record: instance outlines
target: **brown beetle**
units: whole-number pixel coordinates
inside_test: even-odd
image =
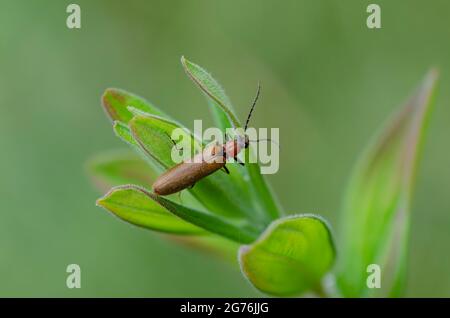
[[[200,153],[191,158],[180,163],[171,168],[158,177],[152,187],[155,194],[164,196],[172,194],[194,186],[197,181],[223,168],[227,174],[229,172],[226,166],[227,159],[232,158],[241,165],[245,165],[236,157],[242,149],[248,148],[250,142],[248,136],[238,134],[234,139],[226,141],[224,144],[217,144],[209,146]],[[254,108],[258,99],[260,92],[260,85],[258,85],[258,89],[250,111],[245,124],[244,132],[247,130],[248,124]]]

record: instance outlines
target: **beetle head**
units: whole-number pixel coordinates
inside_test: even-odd
[[[235,138],[235,140],[237,144],[240,149],[244,149],[249,147],[250,139],[249,141],[249,136],[246,134],[238,134]]]

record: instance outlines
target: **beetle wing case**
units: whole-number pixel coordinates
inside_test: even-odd
[[[223,147],[218,145],[214,145],[206,148],[203,152],[196,155],[192,158],[171,168],[161,175],[158,178],[153,185],[153,192],[159,195],[169,195],[178,192],[194,185],[199,180],[207,176],[220,169],[225,165],[226,161],[223,155]]]

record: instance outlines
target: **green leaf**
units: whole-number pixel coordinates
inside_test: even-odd
[[[140,156],[133,152],[132,151],[111,151],[103,153],[92,158],[88,163],[88,169],[90,174],[93,178],[94,183],[100,188],[103,189],[118,185],[131,183],[149,187],[156,178],[157,174]]]
[[[148,155],[156,161],[162,168],[166,169],[171,167],[176,164],[172,159],[171,155],[173,144],[170,137],[174,129],[178,128],[178,126],[163,119],[158,117],[137,115],[129,123],[130,130],[134,138],[145,152]]]
[[[354,170],[347,189],[343,210],[341,231],[340,258],[338,269],[338,286],[344,296],[397,296],[402,292],[405,276],[405,265],[407,252],[411,197],[421,145],[432,103],[438,75],[436,71],[431,71],[411,99],[390,121],[364,153]],[[371,264],[380,265],[382,278],[381,289],[369,289],[365,283],[368,277],[367,268]]]
[[[223,131],[227,128],[235,127],[237,128],[242,126],[233,112],[233,108],[229,99],[220,85],[208,72],[199,66],[187,60],[183,55],[181,62],[187,74],[200,89],[205,93],[213,115],[216,122]]]
[[[258,229],[254,227],[254,224],[249,224],[243,223],[238,225],[231,222],[224,218],[198,210],[189,208],[171,201],[155,194],[148,192],[146,194],[165,208],[177,216],[208,231],[222,236],[234,241],[241,243],[250,243],[256,239],[259,233]]]
[[[255,217],[251,203],[251,198],[244,182],[240,183],[234,183],[232,178],[222,171],[218,171],[213,174],[197,182],[193,188],[188,190],[196,198],[209,210],[228,217],[241,217],[246,216]],[[164,170],[170,168],[175,165],[171,157],[171,153],[173,144],[170,139],[173,129],[178,128],[177,124],[159,117],[150,115],[146,116],[138,115],[133,118],[129,123],[134,138],[148,155],[157,161]],[[188,131],[186,133],[185,138],[191,138],[191,142],[196,144],[196,149],[201,146]],[[264,225],[265,224],[261,224],[261,229]]]
[[[107,88],[102,97],[102,104],[106,112],[110,118],[114,121],[120,121],[124,123],[128,123],[128,121],[132,119],[133,115],[128,109],[129,105],[130,106],[148,113],[160,116],[166,116],[163,112],[149,102],[142,98],[136,95],[130,93],[124,90],[113,88]]]
[[[177,234],[199,234],[206,233],[202,229],[182,220],[169,212],[164,208],[152,200],[144,189],[134,185],[125,185],[113,188],[103,197],[97,200],[97,205],[103,207],[123,220],[135,225],[145,228],[158,231]]]
[[[128,144],[132,146],[138,147],[139,145],[134,139],[128,126],[128,125],[120,121],[114,121],[113,128],[114,131],[116,135],[117,136]]]
[[[259,210],[261,214],[266,215],[268,220],[274,220],[284,214],[282,207],[278,201],[276,196],[262,174],[261,173],[259,164],[258,163],[246,163],[246,168],[252,184],[251,193],[255,199],[254,198],[255,207]]]
[[[305,214],[305,215],[291,216],[279,219],[273,222],[257,241],[248,246],[242,246],[239,253],[239,258],[242,271],[245,275],[256,288],[266,293],[279,296],[288,296],[297,295],[308,290],[318,288],[325,273],[331,269],[335,256],[335,252],[331,234],[328,226],[324,220],[318,216]]]
[[[147,153],[140,147],[138,142],[137,142],[132,134],[130,129],[127,124],[120,121],[114,121],[113,128],[116,135],[117,136],[131,146],[131,148],[137,152],[149,166],[149,170],[155,171],[155,174],[159,174],[163,172],[163,170],[161,166],[157,164],[157,162],[147,155]],[[126,182],[129,183],[134,183],[132,182]],[[155,180],[156,178],[152,179]]]

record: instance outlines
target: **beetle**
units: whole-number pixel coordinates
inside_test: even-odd
[[[245,134],[253,111],[260,94],[260,86],[258,83],[258,88],[245,124],[244,134],[239,134],[233,139],[229,140],[222,144],[214,144],[205,148],[203,151],[169,169],[157,178],[152,187],[154,193],[163,196],[173,194],[188,188],[192,188],[196,182],[217,171],[223,169],[228,175],[229,172],[226,166],[227,159],[232,158],[241,165],[245,165],[237,157],[241,150],[248,148],[250,143],[249,136]]]

